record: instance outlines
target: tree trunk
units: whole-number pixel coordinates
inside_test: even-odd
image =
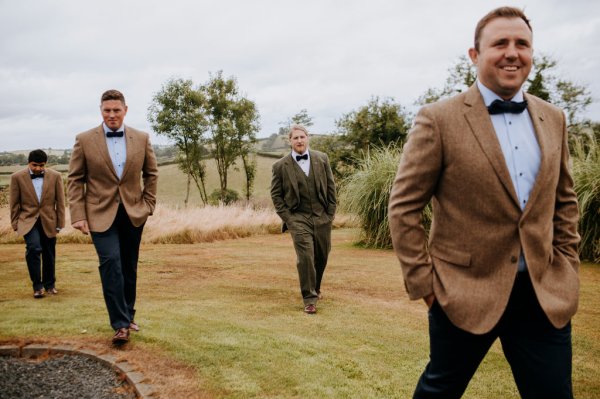
[[[184,202],[184,207],[187,208],[189,198],[191,181],[191,176],[189,172],[187,175],[187,177],[186,196]]]

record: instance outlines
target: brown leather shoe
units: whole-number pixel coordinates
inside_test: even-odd
[[[305,313],[310,314],[314,314],[317,312],[316,305],[312,304],[307,304],[309,305],[305,305],[304,310]]]
[[[52,295],[57,295],[58,293],[57,289],[53,287],[54,288],[46,289],[46,293]]]
[[[44,291],[42,290],[35,290],[33,294],[33,297],[37,299],[45,297],[44,296]]]
[[[113,344],[117,345],[121,345],[126,343],[128,342],[130,333],[128,328],[118,328],[120,329],[116,330],[115,334],[112,339]]]
[[[129,326],[129,330],[132,330],[136,332],[140,332],[138,331],[140,330],[138,325],[133,321],[132,320]]]

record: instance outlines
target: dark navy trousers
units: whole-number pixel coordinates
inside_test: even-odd
[[[99,260],[99,269],[105,302],[109,315],[110,323],[113,329],[127,328],[134,319],[136,294],[137,268],[139,249],[144,225],[136,227],[132,224],[123,205],[121,203],[115,219],[109,229],[103,232],[90,232]]]
[[[31,230],[24,236],[26,247],[26,251],[25,256],[30,278],[31,279],[34,292],[43,288],[48,289],[55,288],[56,277],[55,276],[55,257],[56,237],[47,237],[44,231],[40,220],[38,219]]]
[[[486,334],[477,335],[464,331],[453,325],[436,301],[429,311],[430,360],[417,385],[414,397],[418,399],[435,398],[453,399],[461,397],[473,375],[494,341],[499,338],[506,358],[510,366],[521,397],[525,399],[573,399],[572,386],[572,358],[571,323],[560,329],[555,328],[549,321],[541,308],[537,299],[527,272],[518,273],[507,308],[496,327]]]

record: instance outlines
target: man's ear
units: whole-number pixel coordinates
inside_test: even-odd
[[[473,64],[477,66],[478,62],[478,53],[476,49],[474,48],[469,48],[468,53],[469,56]]]

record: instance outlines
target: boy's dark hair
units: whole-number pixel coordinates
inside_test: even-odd
[[[36,150],[31,151],[28,156],[28,163],[32,162],[41,163],[46,163],[48,159],[47,155],[44,151],[40,149],[36,149]]]

